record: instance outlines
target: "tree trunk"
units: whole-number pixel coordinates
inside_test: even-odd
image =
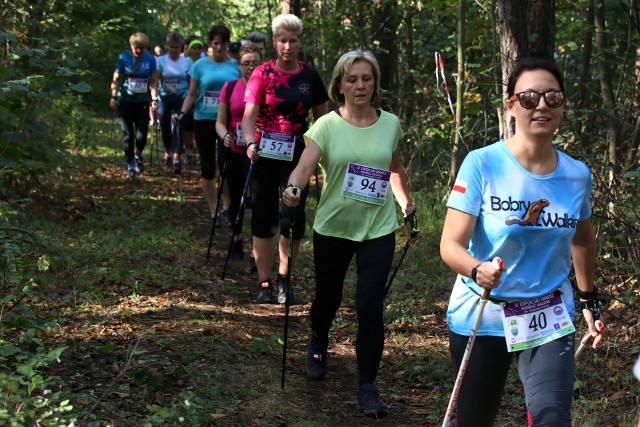
[[[555,12],[554,1],[546,0],[530,0],[528,14],[528,21],[530,25],[528,31],[529,49],[528,56],[544,58],[550,60],[554,60],[555,20]]]
[[[601,78],[599,79],[604,109],[609,116],[607,137],[608,153],[607,159],[611,166],[611,173],[610,180],[612,181],[615,174],[615,170],[618,164],[616,151],[617,145],[618,132],[615,96],[613,88],[611,71],[609,65],[609,61],[610,55],[608,51],[608,43],[606,35],[605,14],[605,0],[596,0],[595,7],[596,47],[600,56],[599,63]]]
[[[528,56],[527,29],[527,10],[526,5],[527,1],[521,0],[503,0],[498,8],[498,22],[500,31],[501,64],[503,88],[502,90],[503,98],[507,97],[506,85],[510,74],[515,63],[519,58]],[[506,139],[511,137],[515,131],[515,124],[514,120],[503,106],[504,138]]]
[[[636,90],[635,99],[633,103],[633,108],[636,113],[636,123],[631,138],[630,150],[627,159],[625,169],[632,168],[636,166],[640,166],[640,116],[637,112],[640,107],[640,96],[637,91],[637,88],[640,87],[640,48],[637,48],[636,53],[635,69],[636,83]]]
[[[593,42],[594,12],[594,0],[590,0],[588,5],[586,29],[583,45],[583,51],[580,76],[580,79],[578,83],[578,90],[579,96],[577,104],[578,109],[580,109],[587,106],[589,102],[588,81],[589,83],[591,56],[592,58]]]
[[[463,121],[464,92],[465,70],[464,66],[465,62],[464,48],[465,46],[465,31],[464,18],[466,14],[466,4],[465,0],[458,0],[458,10],[457,27],[458,31],[457,50],[457,61],[458,65],[457,69],[456,88],[456,122],[461,128]],[[461,161],[462,141],[460,136],[460,132],[456,129],[453,147],[451,155],[450,170],[448,188],[452,186],[454,180],[457,175]]]
[[[381,88],[395,92],[396,86],[396,71],[398,54],[395,23],[393,13],[393,6],[394,2],[384,2],[381,0],[374,0],[373,31],[373,41],[378,44],[378,48],[374,51],[379,64],[381,73],[380,80]]]
[[[301,18],[301,13],[302,9],[301,4],[301,0],[280,0],[281,8],[281,14],[293,14]]]
[[[520,58],[536,56],[553,59],[555,31],[555,2],[548,0],[504,0],[498,8],[498,24],[501,36],[501,59],[502,79],[505,84],[503,94],[506,99],[506,83],[515,63]],[[503,107],[504,131],[504,138],[510,138],[515,133],[515,122]]]

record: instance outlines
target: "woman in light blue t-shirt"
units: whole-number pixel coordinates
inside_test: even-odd
[[[459,392],[456,416],[449,426],[494,426],[512,358],[515,353],[519,375],[524,387],[530,425],[564,427],[571,426],[575,332],[573,324],[575,305],[568,276],[573,264],[583,316],[594,339],[594,349],[601,341],[598,295],[594,283],[596,252],[595,234],[590,220],[591,173],[584,164],[555,149],[553,140],[561,119],[566,97],[562,75],[553,62],[537,58],[526,58],[516,64],[508,82],[505,106],[515,120],[515,133],[511,138],[470,152],[462,164],[450,196],[440,247],[442,259],[457,275],[447,312],[450,334],[450,350],[454,366],[465,366],[463,359],[472,329],[477,336]],[[491,292],[486,309],[479,310],[478,297],[487,290]],[[503,266],[497,268],[490,261],[496,257],[502,258]],[[472,327],[481,312],[479,328]]]

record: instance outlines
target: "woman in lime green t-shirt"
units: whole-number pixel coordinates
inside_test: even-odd
[[[351,260],[355,254],[358,273],[356,289],[356,305],[358,320],[356,348],[359,376],[358,405],[365,415],[375,417],[388,415],[388,408],[380,399],[374,383],[382,355],[384,342],[383,303],[385,285],[391,266],[395,245],[395,232],[398,227],[395,206],[388,193],[390,188],[403,211],[411,244],[415,239],[415,211],[398,151],[398,143],[402,135],[398,118],[390,113],[374,108],[371,103],[379,97],[379,66],[374,56],[366,51],[356,50],[344,54],[335,65],[328,95],[340,108],[319,118],[305,134],[306,147],[297,166],[288,179],[289,185],[283,193],[283,202],[292,207],[296,206],[301,198],[291,188],[305,186],[318,163],[323,168],[324,187],[315,217],[313,238],[316,290],[310,313],[312,327],[306,364],[307,372],[312,379],[323,379],[327,373],[327,353],[329,329],[342,300],[343,282]]]

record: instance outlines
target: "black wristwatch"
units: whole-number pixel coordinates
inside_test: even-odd
[[[473,281],[477,283],[476,279],[477,273],[478,268],[483,264],[481,263],[480,263],[471,270],[471,274],[470,276]]]

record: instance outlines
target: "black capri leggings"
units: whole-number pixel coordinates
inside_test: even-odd
[[[215,120],[194,120],[194,126],[195,138],[201,162],[201,177],[206,180],[211,180],[215,178],[216,166],[216,141]]]
[[[308,193],[308,185],[304,182],[304,188],[300,188],[300,204],[295,208],[291,208],[280,202],[280,196],[288,184],[288,178],[298,162],[304,147],[304,143],[296,143],[294,158],[292,162],[265,158],[259,159],[255,164],[251,179],[251,192],[252,210],[251,227],[253,236],[260,238],[270,238],[276,236],[279,225],[280,234],[288,238],[294,209],[296,210],[295,222],[293,232],[293,240],[299,240],[304,237],[306,222],[305,206]]]
[[[570,413],[573,389],[575,335],[571,334],[540,346],[515,353],[519,376],[524,387],[526,403],[534,427],[571,427]],[[457,427],[492,427],[499,409],[513,354],[507,351],[504,337],[486,336],[477,336],[459,393],[456,419]],[[455,369],[458,371],[469,337],[450,332],[450,349]]]
[[[242,223],[244,212],[241,212],[240,220],[236,226],[236,221],[243,192],[249,167],[249,158],[243,153],[239,153],[229,150],[226,159],[226,177],[228,185],[230,200],[229,212],[232,223],[234,227],[233,231],[235,235],[241,234],[242,230]]]
[[[315,295],[310,311],[311,326],[318,340],[318,345],[326,348],[330,326],[341,304],[342,299],[344,279],[353,255],[356,254],[357,279],[355,299],[358,323],[356,346],[359,380],[359,384],[375,382],[384,346],[384,327],[383,310],[384,290],[393,258],[395,243],[395,233],[369,240],[357,242],[341,238],[326,236],[313,232],[313,245],[316,283]]]

